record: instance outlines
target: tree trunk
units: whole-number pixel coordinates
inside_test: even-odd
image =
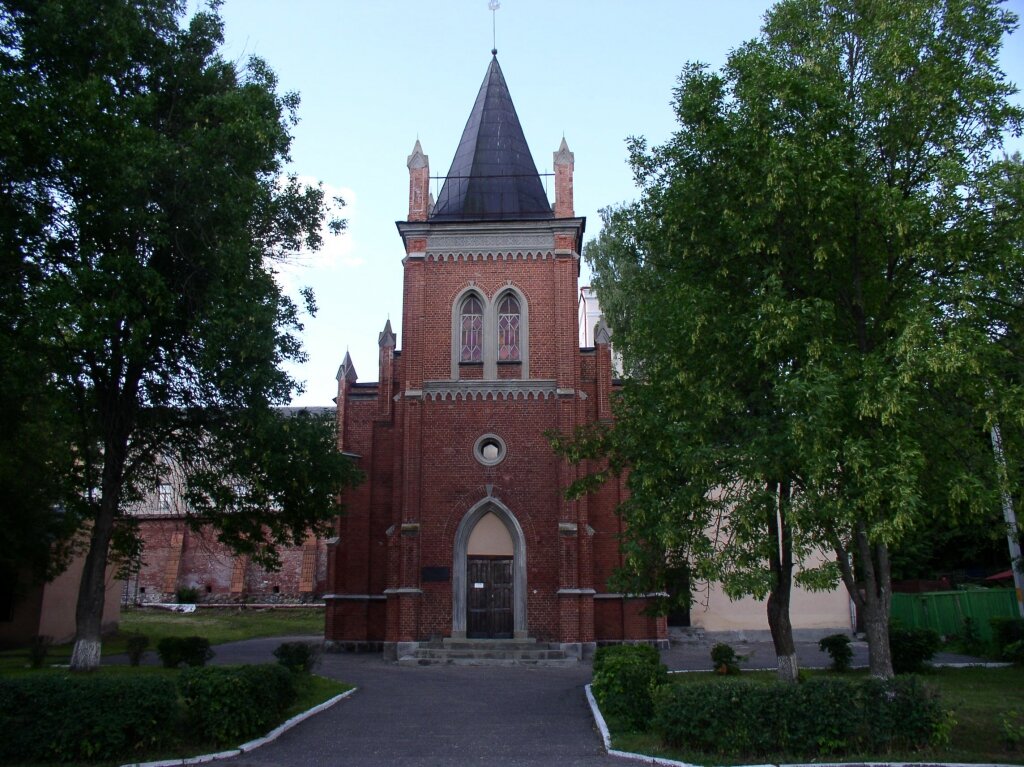
[[[799,669],[793,637],[790,610],[793,565],[791,531],[786,518],[790,489],[789,482],[772,483],[776,490],[777,506],[771,510],[768,525],[770,550],[769,555],[772,583],[767,605],[768,622],[777,658],[779,680],[794,683],[798,680]]]
[[[81,578],[76,608],[76,635],[70,665],[72,671],[90,671],[99,668],[101,656],[101,635],[105,596],[106,572],[115,520],[119,510],[122,496],[130,419],[127,415],[131,407],[119,407],[115,404],[108,412],[113,415],[101,421],[107,425],[107,435],[104,441],[102,457],[103,463],[99,502],[91,530],[90,543]],[[120,398],[110,397],[117,404]]]
[[[835,545],[837,557],[844,583],[863,620],[869,648],[869,669],[871,676],[887,679],[894,677],[888,631],[891,602],[891,571],[887,546],[883,543],[870,544],[863,519],[858,524],[856,539],[858,558],[864,577],[863,588],[858,587],[849,560],[849,554],[836,540]]]
[[[91,530],[89,550],[86,557],[79,588],[76,610],[76,635],[70,665],[72,671],[88,671],[96,669],[100,666],[102,617],[104,609],[106,568],[113,527],[113,513],[107,513],[106,501],[101,501],[100,510]]]

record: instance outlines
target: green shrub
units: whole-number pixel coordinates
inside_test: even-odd
[[[646,729],[653,714],[653,691],[667,681],[667,669],[660,661],[660,655],[655,648],[644,645],[620,645],[615,647],[603,648],[608,650],[599,656],[595,653],[595,668],[593,676],[592,690],[604,716],[630,729]]]
[[[133,634],[127,637],[126,644],[126,651],[131,666],[139,666],[143,655],[149,645],[150,640],[147,636],[140,634]]]
[[[649,663],[656,665],[661,662],[659,650],[650,644],[613,644],[599,647],[595,652],[592,662],[593,673],[596,674],[603,669],[604,665],[608,658],[620,656],[632,656],[644,658]]]
[[[35,669],[42,668],[45,662],[52,644],[52,637],[44,635],[36,635],[31,637],[29,645],[29,656],[30,666]]]
[[[1024,641],[1024,618],[997,617],[990,619],[990,625],[992,629],[994,650],[997,657],[1004,657],[1004,650],[1015,642]]]
[[[916,628],[890,627],[889,633],[890,647],[893,669],[896,674],[916,673],[923,670],[926,662],[930,660],[939,649],[941,645],[941,640],[937,632],[929,628]]]
[[[959,639],[959,644],[962,651],[967,654],[976,656],[984,654],[985,650],[985,645],[979,633],[977,625],[973,618],[969,616],[965,616],[962,623],[961,633]]]
[[[730,645],[723,643],[717,643],[712,647],[711,654],[714,669],[717,673],[725,675],[732,675],[740,673],[739,662],[743,660],[743,656],[738,655]]]
[[[307,673],[311,672],[319,660],[321,650],[319,644],[307,642],[285,642],[278,646],[273,653],[279,663],[293,673]]]
[[[198,589],[194,587],[180,587],[175,591],[176,601],[179,604],[196,604],[199,600],[200,593]]]
[[[849,670],[853,656],[853,652],[850,646],[850,639],[848,635],[844,634],[835,634],[824,637],[819,642],[819,650],[829,653],[832,663],[832,669],[838,672],[844,672]]]
[[[196,636],[188,637],[167,637],[160,640],[157,645],[157,651],[165,668],[176,668],[183,664],[193,667],[202,667],[214,655],[208,639]]]
[[[0,678],[0,764],[39,762],[136,761],[138,753],[163,745],[178,731],[179,706],[173,680],[147,675],[143,676],[47,675]]]
[[[296,691],[293,676],[286,668],[276,663],[247,666],[196,668],[186,670],[180,678],[179,689],[185,704],[190,728],[201,737],[209,739],[220,745],[236,744],[242,740],[261,734],[280,719],[283,713],[295,699]]]
[[[655,693],[653,728],[668,746],[723,756],[747,758],[779,753],[803,757],[832,756],[876,751],[911,750],[934,744],[945,732],[947,718],[934,693],[913,676],[893,680],[824,678],[809,680],[801,684],[748,682],[736,680],[666,685]]]
[[[1017,665],[1024,665],[1024,640],[1020,640],[1009,644],[1004,647],[1001,654],[1002,658]]]

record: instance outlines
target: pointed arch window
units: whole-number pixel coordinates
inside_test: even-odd
[[[483,306],[478,296],[471,295],[463,301],[460,313],[460,341],[461,345],[460,356],[460,362],[482,362],[483,322]]]
[[[498,361],[520,361],[521,357],[520,332],[520,320],[521,316],[519,300],[511,293],[506,293],[500,300],[498,308]]]

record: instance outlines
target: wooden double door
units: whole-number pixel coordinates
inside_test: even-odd
[[[513,559],[502,557],[467,557],[467,638],[513,638]]]

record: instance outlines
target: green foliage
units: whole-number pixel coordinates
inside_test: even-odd
[[[979,633],[978,627],[973,618],[969,616],[965,616],[962,622],[961,632],[959,637],[959,641],[961,648],[966,654],[978,656],[982,655],[985,650],[985,645]]]
[[[276,722],[295,698],[296,690],[293,675],[283,666],[276,664],[264,664],[251,666],[195,668],[186,670],[180,678],[179,687],[187,713],[187,725],[196,735],[222,745],[233,744],[266,731],[269,725]]]
[[[594,674],[603,670],[606,662],[611,658],[625,656],[639,658],[650,665],[655,666],[661,662],[660,653],[656,647],[648,644],[612,644],[601,646],[596,649],[592,661],[592,670]]]
[[[1003,647],[1001,655],[1002,658],[1017,665],[1024,665],[1024,640],[1018,640]]]
[[[865,679],[812,679],[798,685],[773,682],[714,681],[661,687],[655,695],[654,728],[666,744],[723,756],[750,758],[769,754],[814,757],[919,749],[942,740],[949,722],[935,694],[914,677],[893,680]]]
[[[194,587],[181,587],[176,590],[175,597],[177,604],[194,604],[198,602],[199,598],[199,590]]]
[[[30,638],[29,647],[29,656],[30,666],[35,669],[41,668],[45,662],[52,644],[52,637],[44,635],[35,635]]]
[[[1024,619],[1018,618],[997,617],[990,619],[990,625],[992,629],[994,650],[997,657],[1004,657],[1006,651],[1009,646],[1024,639]]]
[[[725,643],[716,643],[711,650],[711,659],[716,673],[723,675],[734,675],[740,673],[739,662],[743,660],[743,656],[738,655],[733,647]]]
[[[1024,714],[1016,710],[1012,710],[1003,715],[1001,723],[1002,731],[1008,747],[1013,750],[1016,750],[1024,747]]]
[[[849,670],[853,656],[853,652],[850,646],[850,637],[846,634],[833,634],[825,637],[819,640],[819,649],[829,654],[832,662],[832,669],[838,672],[844,672]]]
[[[835,565],[878,642],[885,642],[890,549],[940,517],[967,527],[976,519],[998,519],[1000,486],[1018,490],[1024,453],[1022,356],[1024,254],[1024,164],[999,152],[1004,133],[1020,131],[1022,112],[1008,100],[1014,89],[996,65],[1002,38],[1016,26],[1016,17],[994,0],[967,3],[927,0],[906,4],[783,0],[767,14],[760,36],[734,50],[717,73],[697,63],[685,66],[674,94],[678,131],[661,147],[634,138],[629,158],[642,196],[636,204],[604,212],[601,235],[584,250],[627,377],[606,444],[610,467],[630,466],[624,568],[644,591],[658,590],[667,570],[688,563],[695,581],[719,578],[729,594],[763,594],[778,582],[780,569],[767,566],[778,547],[770,535],[779,512],[796,561],[813,548],[835,553]],[[986,430],[1002,422],[1010,469],[1001,483]],[[888,675],[883,648],[871,648],[872,673]]]
[[[279,645],[273,652],[279,663],[290,671],[296,673],[309,673],[314,669],[320,658],[321,648],[320,643],[302,642],[286,642]]]
[[[905,628],[897,626],[891,626],[889,632],[889,638],[893,669],[896,674],[918,673],[924,669],[926,664],[941,647],[941,639],[937,632],[929,628]]]
[[[148,647],[150,643],[149,637],[141,634],[130,634],[126,640],[126,651],[131,666],[139,666],[143,655]]]
[[[134,759],[136,754],[167,742],[177,733],[180,710],[174,683],[165,677],[147,676],[127,677],[35,675],[28,677],[0,677],[0,729],[4,734],[0,741],[0,763],[7,764],[72,762],[76,763]]]
[[[105,563],[138,555],[138,535],[124,511],[157,485],[175,458],[195,513],[223,529],[221,539],[266,567],[277,565],[276,546],[325,529],[341,491],[359,479],[355,466],[333,449],[330,419],[309,416],[282,418],[273,406],[287,404],[298,386],[283,366],[304,360],[298,336],[303,314],[274,279],[273,264],[304,248],[318,248],[327,207],[322,190],[284,175],[299,97],[278,91],[274,72],[259,58],[241,64],[220,55],[224,29],[215,2],[195,14],[180,0],[96,3],[91,0],[3,1],[0,5],[0,90],[11,105],[0,129],[3,162],[0,168],[0,242],[3,306],[0,310],[0,351],[18,384],[4,394],[3,418],[29,415],[12,430],[0,429],[0,479],[24,472],[15,489],[46,480],[26,496],[10,532],[13,542],[40,533],[32,557],[76,530],[87,531],[93,566],[83,573],[79,634],[83,650],[99,638]],[[71,663],[81,669],[96,660],[85,651]]]
[[[620,645],[601,649],[606,651],[599,656],[595,654],[592,690],[604,716],[611,721],[621,722],[627,729],[646,729],[653,713],[653,696],[655,689],[667,681],[667,669],[660,661],[660,656],[655,649],[646,645]]]
[[[211,649],[209,640],[203,637],[195,636],[187,637],[166,637],[157,642],[157,651],[165,668],[177,668],[182,665],[193,667],[203,667],[209,659],[213,657],[214,653]]]

